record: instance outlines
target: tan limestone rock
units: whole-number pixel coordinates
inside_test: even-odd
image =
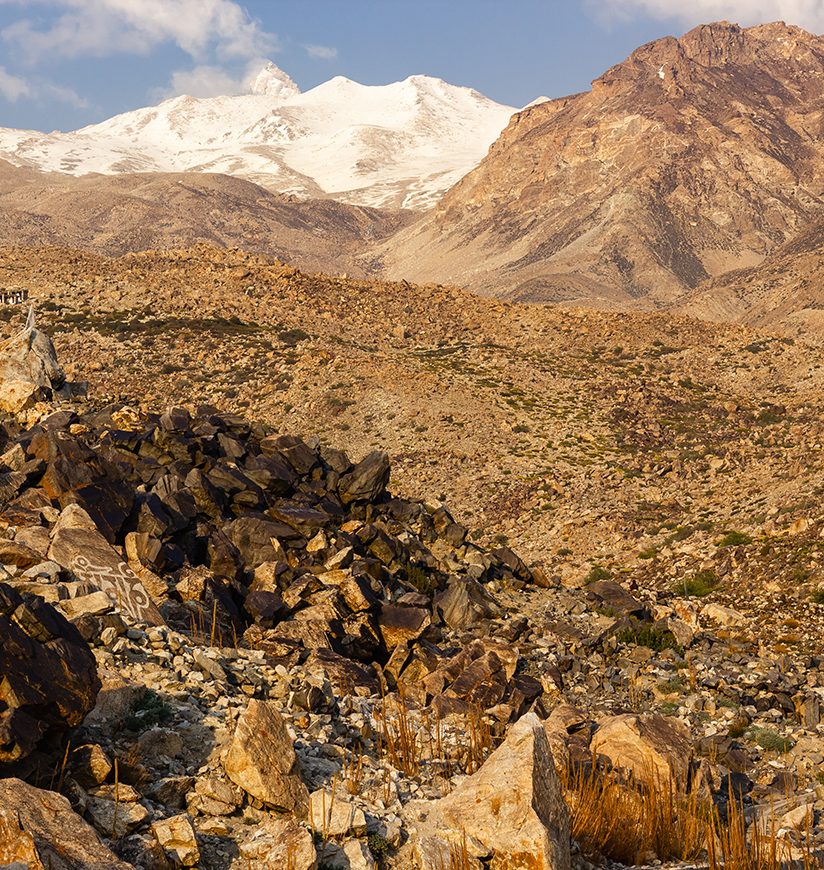
[[[155,822],[152,826],[152,831],[167,856],[173,861],[176,866],[189,867],[197,867],[200,860],[200,853],[191,820],[187,814],[183,813],[172,817]]]
[[[306,816],[309,805],[309,793],[301,778],[293,745],[284,721],[273,703],[251,699],[247,708],[239,718],[233,740],[223,760],[224,769],[231,780],[249,794],[269,807],[294,814],[301,818]]]
[[[570,844],[569,819],[549,744],[542,723],[535,714],[531,713],[521,718],[511,729],[504,742],[487,760],[478,772],[466,779],[448,796],[431,804],[419,833],[422,838],[433,837],[454,844],[456,837],[466,837],[470,855],[478,859],[491,855],[489,866],[495,870],[567,870],[570,866]],[[435,870],[443,848],[430,841],[426,850],[419,850],[418,859],[422,870]]]
[[[692,747],[689,730],[680,720],[655,714],[638,715],[634,714],[624,714],[603,719],[591,740],[591,749],[594,754],[607,756],[615,767],[627,769],[640,781],[656,780],[665,787],[670,781],[686,786]]]
[[[310,807],[309,822],[312,828],[316,833],[332,838],[338,838],[348,836],[366,836],[366,820],[363,811],[353,803],[342,798],[338,794],[326,789],[321,789],[312,793],[310,797]]]
[[[240,846],[240,855],[247,863],[248,870],[284,870],[287,866],[291,870],[317,870],[317,860],[315,848],[311,833],[300,825],[292,818],[287,817],[269,816],[258,826],[247,841]]]
[[[0,866],[12,865],[16,862],[34,870],[127,870],[130,866],[120,861],[101,841],[94,829],[72,810],[68,800],[55,792],[38,789],[14,778],[0,780]]]
[[[59,365],[54,347],[49,337],[35,327],[32,308],[24,328],[0,345],[0,411],[19,412],[42,398],[50,398],[52,391],[62,387],[66,378]]]

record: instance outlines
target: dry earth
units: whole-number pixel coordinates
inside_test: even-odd
[[[173,248],[203,242],[228,248],[237,247],[288,260],[303,268],[334,273],[364,274],[354,259],[366,246],[398,229],[412,218],[411,212],[381,210],[349,205],[329,199],[299,200],[292,196],[273,193],[249,181],[227,175],[192,173],[136,173],[112,176],[90,174],[80,178],[14,167],[0,160],[0,210],[5,244],[62,245],[114,255],[154,248]]]
[[[154,408],[174,402],[208,403],[265,419],[284,432],[319,436],[358,457],[377,446],[391,453],[394,489],[416,497],[447,498],[457,517],[486,541],[507,541],[567,583],[582,583],[593,569],[620,577],[624,583],[666,587],[703,569],[724,580],[715,597],[761,615],[770,641],[789,633],[775,629],[800,602],[806,607],[820,577],[824,362],[821,344],[671,316],[607,314],[479,299],[452,288],[333,279],[243,254],[202,247],[193,250],[129,255],[118,260],[63,250],[4,249],[0,258],[0,286],[30,288],[43,324],[52,334],[69,375],[89,378],[91,393]],[[745,546],[717,546],[729,530],[746,535]],[[15,328],[23,312],[7,310],[6,332]]]

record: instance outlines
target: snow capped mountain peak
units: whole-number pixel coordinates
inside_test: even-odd
[[[299,95],[301,90],[288,74],[270,60],[250,82],[250,93],[254,95],[262,95],[275,97],[282,100],[286,100]]]
[[[308,197],[327,197],[358,205],[423,209],[434,205],[444,192],[478,164],[516,109],[496,103],[470,88],[453,86],[438,78],[416,75],[388,85],[364,85],[340,75],[303,93],[292,79],[273,63],[268,63],[252,81],[246,95],[203,98],[180,97],[123,114],[73,132],[52,135],[0,129],[0,158],[17,165],[70,174],[144,172],[216,172],[243,177],[274,191]]]

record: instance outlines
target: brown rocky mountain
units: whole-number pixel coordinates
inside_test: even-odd
[[[0,160],[0,216],[5,244],[62,245],[87,249],[114,256],[137,250],[181,247],[204,241],[224,247],[239,247],[287,260],[302,268],[332,272],[359,272],[353,256],[374,240],[382,238],[409,220],[409,214],[348,205],[328,199],[304,200],[270,192],[247,180],[220,174],[181,173],[169,174],[155,173],[73,177],[18,168]]]
[[[706,282],[687,295],[680,305],[682,312],[711,320],[737,322],[799,335],[824,332],[824,223],[818,221],[800,235],[774,251],[758,266],[748,269],[736,270]]]
[[[773,250],[804,229],[822,208],[824,38],[781,23],[743,29],[733,24],[719,23],[698,27],[680,39],[666,38],[647,44],[595,81],[588,92],[536,105],[517,114],[481,164],[453,188],[433,211],[381,247],[377,255],[387,274],[417,280],[450,281],[483,293],[530,301],[569,301],[606,307],[662,307],[703,282],[731,270],[755,266]],[[701,314],[714,309],[692,301],[691,312]]]

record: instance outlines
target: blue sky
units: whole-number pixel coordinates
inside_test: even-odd
[[[610,0],[246,0],[0,0],[0,126],[47,130],[71,129],[184,92],[199,96],[241,92],[251,72],[271,58],[305,90],[337,74],[368,84],[384,84],[421,72],[475,88],[501,102],[520,107],[540,95],[559,96],[586,89],[592,79],[644,42],[669,34],[677,35],[697,23],[724,18],[746,24],[782,19],[821,33],[824,29],[824,0]]]

